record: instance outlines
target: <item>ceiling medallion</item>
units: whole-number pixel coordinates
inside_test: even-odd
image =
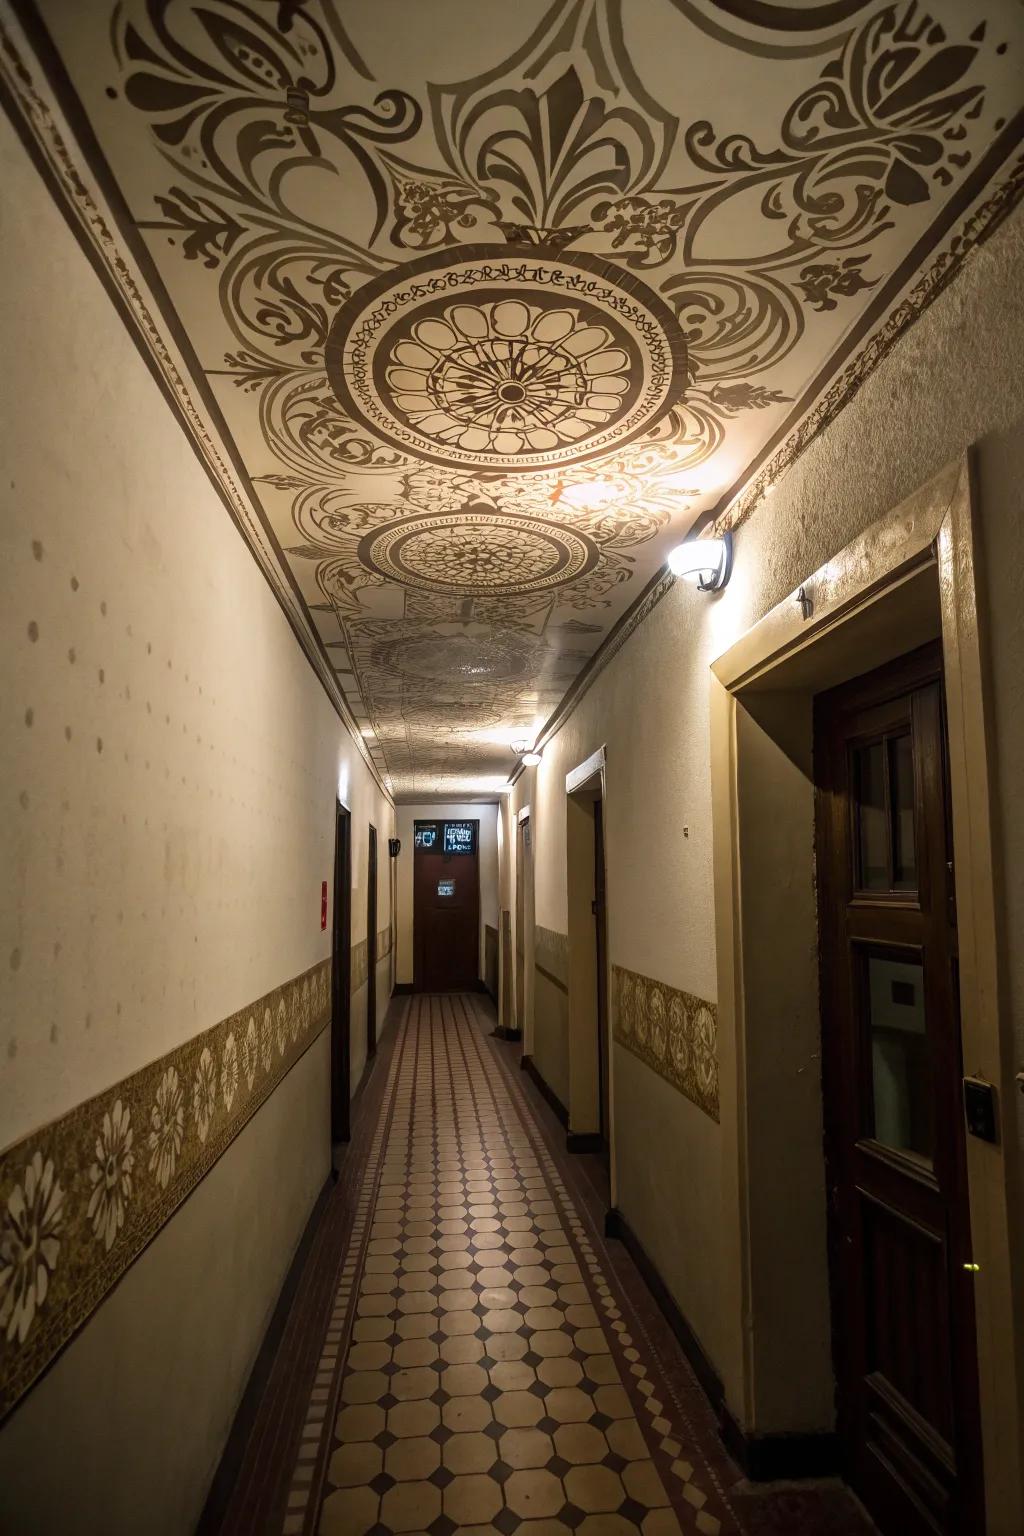
[[[333,388],[346,411],[382,439],[405,453],[448,466],[517,472],[565,467],[624,446],[651,428],[681,395],[686,385],[685,343],[678,322],[667,306],[638,279],[607,262],[577,254],[548,256],[531,247],[476,245],[438,253],[393,270],[361,287],[335,317],[326,349],[327,370]]]
[[[548,521],[469,508],[456,513],[403,518],[364,537],[357,552],[363,565],[404,586],[463,596],[491,596],[521,594],[560,586],[593,569],[600,551],[587,536]]]

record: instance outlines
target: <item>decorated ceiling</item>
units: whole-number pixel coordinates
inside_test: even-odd
[[[701,520],[739,521],[1017,190],[1024,22],[1016,0],[903,0],[520,0],[512,7],[481,0],[124,0],[112,8],[47,1],[15,8],[97,190],[151,293],[196,419],[186,425],[216,441],[231,495],[247,504],[247,536],[275,581],[383,780],[401,797],[489,790],[508,779],[511,740],[537,735],[664,591],[666,551]]]

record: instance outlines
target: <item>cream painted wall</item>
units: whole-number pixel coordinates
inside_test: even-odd
[[[0,384],[4,468],[0,525],[0,796],[0,1144],[8,1145],[329,955],[331,934],[320,929],[320,881],[332,881],[335,799],[340,787],[354,820],[353,942],[365,936],[366,825],[373,820],[384,843],[393,830],[393,808],[370,775],[97,278],[4,119],[0,124],[0,300],[6,368]],[[146,1493],[196,1514],[289,1259],[330,1162],[325,1050],[303,1058],[303,1095],[290,1077],[244,1132],[254,1162],[277,1159],[281,1206],[270,1244],[251,1249],[252,1205],[227,1193],[188,1251],[186,1273],[201,1276],[210,1319],[235,1317],[237,1273],[250,1289],[216,1371],[200,1370],[192,1352],[175,1352],[176,1370],[144,1392],[103,1393],[103,1412],[111,1445],[129,1443],[153,1474]],[[54,1446],[30,1398],[0,1434],[50,1478]],[[82,1392],[52,1410],[61,1423],[62,1462],[70,1467],[88,1445],[97,1402]],[[134,1332],[127,1281],[103,1307],[114,1370],[130,1371]],[[147,1318],[147,1347],[171,1350],[182,1325],[181,1298],[167,1285]],[[160,1447],[209,1394],[186,1453],[160,1458]],[[75,1376],[57,1368],[47,1383],[47,1401]],[[194,1228],[189,1203],[164,1232]],[[135,1522],[112,1513],[105,1531],[138,1530]],[[382,881],[378,923],[388,921],[388,884]],[[66,1498],[75,1507],[75,1480],[67,1478]]]
[[[414,823],[417,819],[456,819],[479,820],[480,925],[479,946],[479,976],[484,975],[484,927],[498,927],[498,845],[497,830],[498,808],[495,803],[443,803],[400,804],[396,811],[397,834],[402,846],[398,860],[396,925],[397,929],[397,957],[396,980],[398,984],[412,984],[414,961],[413,841]]]
[[[510,808],[533,805],[537,924],[566,932],[565,774],[603,744],[607,751],[606,845],[610,960],[714,1001],[717,989],[713,899],[708,700],[708,664],[811,571],[970,444],[978,442],[983,538],[989,529],[987,597],[996,647],[993,662],[1007,932],[1019,933],[1024,922],[1024,821],[1019,806],[1024,645],[1024,455],[1022,449],[1024,322],[1024,210],[1018,210],[966,263],[956,282],[925,312],[832,425],[820,434],[737,536],[733,579],[726,592],[710,600],[679,582],[599,677],[545,749],[542,765],[517,782]],[[723,1314],[721,1219],[721,1134],[717,1125],[618,1046],[613,1061],[614,1131],[619,1203],[712,1360],[721,1367],[734,1320]],[[1024,956],[1013,945],[1010,988],[1024,1066]],[[509,861],[503,859],[502,890],[513,879]],[[1023,1099],[1005,1112],[1019,1121]]]

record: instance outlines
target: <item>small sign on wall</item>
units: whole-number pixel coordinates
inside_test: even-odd
[[[322,882],[321,893],[321,931],[325,931],[327,927],[328,905],[328,883],[326,880]]]

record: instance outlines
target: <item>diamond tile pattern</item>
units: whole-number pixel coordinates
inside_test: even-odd
[[[316,1476],[300,1455],[284,1530],[331,1536],[394,1532],[517,1532],[539,1536],[575,1531],[594,1536],[641,1531],[650,1536],[696,1531],[712,1536],[735,1529],[717,1487],[701,1487],[691,1464],[665,1449],[664,1405],[653,1396],[651,1361],[638,1381],[629,1365],[640,1358],[585,1228],[523,1106],[488,1050],[471,1000],[453,996],[407,1012],[382,1109],[381,1151],[364,1233],[344,1269],[336,1317],[345,1323]]]

